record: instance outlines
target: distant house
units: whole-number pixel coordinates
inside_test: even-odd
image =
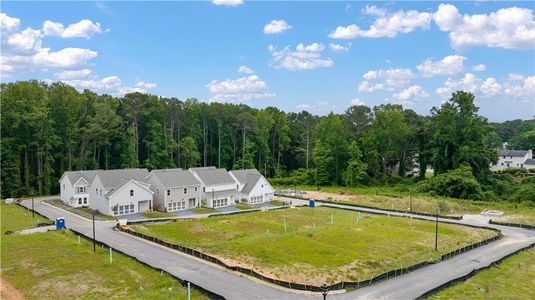
[[[89,188],[90,207],[104,214],[115,216],[131,214],[148,210],[152,208],[153,193],[149,184],[144,181],[149,174],[148,169],[118,169],[116,170],[100,170],[96,172]]]
[[[510,168],[518,168],[516,169],[524,168],[528,169],[531,168],[535,168],[532,155],[532,150],[511,150],[500,149],[498,152],[498,163],[494,165],[494,164],[490,167],[492,171],[496,171],[505,169]]]
[[[233,170],[228,173],[235,179],[238,184],[238,190],[243,194],[242,199],[245,199],[246,203],[253,204],[261,203],[266,202],[273,200],[274,193],[275,191],[266,179],[258,170],[254,169],[248,169],[244,170]]]
[[[214,208],[222,207],[234,204],[240,201],[243,195],[239,190],[239,185],[229,173],[224,169],[218,169],[214,167],[206,167],[202,168],[190,168],[189,171],[201,182],[202,190],[201,196],[202,206]]]
[[[90,199],[89,194],[89,186],[91,182],[97,171],[93,170],[88,171],[66,171],[59,180],[60,184],[60,188],[61,200],[66,204],[75,207],[85,207],[89,206]]]
[[[154,170],[150,172],[145,181],[150,184],[150,187],[153,192],[153,199],[154,209],[170,212],[175,211],[194,208],[200,206],[201,192],[201,183],[190,171],[179,169],[165,169],[161,170]]]

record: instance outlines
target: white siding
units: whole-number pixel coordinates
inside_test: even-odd
[[[60,182],[60,188],[61,200],[66,204],[71,205],[71,201],[70,200],[73,195],[74,191],[74,189],[68,177],[68,176],[65,175]]]
[[[161,211],[165,211],[166,206],[165,199],[165,190],[162,184],[158,181],[154,175],[150,175],[146,180],[146,182],[150,184],[150,187],[154,194],[153,195],[153,209]]]
[[[106,191],[98,175],[96,175],[92,181],[89,188],[90,208],[94,210],[97,210],[102,213],[108,214],[108,207],[106,197],[105,198]]]
[[[274,192],[274,190],[264,177],[263,177],[258,180],[258,181],[254,187],[249,194],[249,202],[251,202],[252,198],[255,197],[256,201],[254,201],[255,203],[267,202],[271,200]],[[260,202],[258,201],[258,197],[260,197],[261,201]]]
[[[498,156],[498,163],[495,165],[491,165],[491,170],[494,171],[501,170],[509,168],[517,169],[522,168],[524,168],[524,162],[529,158],[531,158],[529,154],[531,153],[527,153],[525,156],[521,157],[517,157],[505,156]]]
[[[151,191],[144,188],[138,183],[133,181],[129,181],[122,187],[116,190],[109,196],[109,200],[107,204],[107,211],[100,211],[103,213],[111,215],[114,215],[112,208],[117,205],[117,206],[128,205],[134,205],[134,213],[139,212],[139,201],[147,201],[152,202],[153,195]],[[133,196],[130,196],[131,189],[133,192]]]

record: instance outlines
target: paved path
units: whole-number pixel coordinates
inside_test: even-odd
[[[110,229],[114,226],[114,222],[97,222],[97,239],[156,268],[160,268],[182,279],[186,280],[229,299],[321,299],[320,294],[300,294],[287,290],[282,290],[244,275],[227,271],[219,267],[172,250]],[[535,231],[491,225],[487,227],[499,228],[504,235],[502,239],[447,260],[398,277],[386,280],[379,283],[343,294],[329,295],[328,299],[413,299],[444,283],[469,273],[474,269],[481,268],[489,265],[493,262],[517,250],[535,243]],[[65,217],[67,227],[79,232],[87,236],[91,237],[91,222],[78,216],[41,202],[35,202],[35,210],[52,219],[59,217]],[[364,211],[384,213],[380,210],[359,208],[337,204],[321,204],[326,206],[341,207]],[[442,220],[453,223],[468,224],[481,224],[473,221]],[[415,216],[413,218],[430,219],[434,217]],[[22,202],[27,207],[31,206],[31,201]],[[392,215],[406,215],[401,213],[388,213]]]

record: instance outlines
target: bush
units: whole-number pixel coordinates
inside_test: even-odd
[[[422,192],[427,192],[436,195],[447,197],[479,200],[483,198],[481,187],[479,183],[472,174],[472,168],[466,164],[458,168],[436,176],[430,179],[422,181],[417,185],[417,189]]]
[[[518,203],[523,202],[530,202],[532,205],[535,204],[535,184],[525,184],[519,189],[514,193],[513,197],[512,197],[514,201]]]

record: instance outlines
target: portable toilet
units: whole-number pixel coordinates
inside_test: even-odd
[[[66,229],[65,228],[65,219],[62,217],[58,217],[60,218],[56,218],[55,222],[56,226],[56,230]]]
[[[315,200],[314,199],[310,199],[309,202],[309,206],[310,208],[314,208],[315,206]]]

